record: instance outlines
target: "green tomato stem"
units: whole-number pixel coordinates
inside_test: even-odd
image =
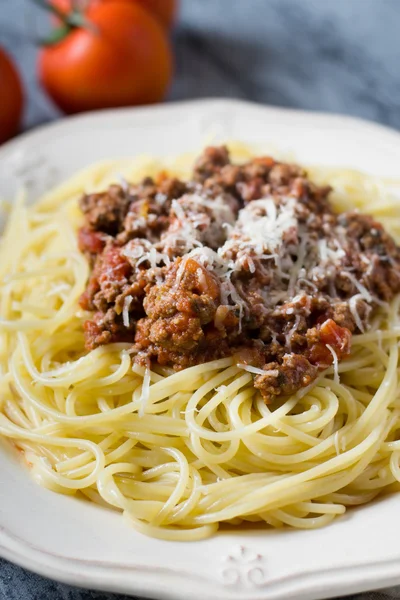
[[[70,34],[72,30],[82,28],[86,29],[91,32],[97,34],[98,30],[95,25],[88,20],[82,11],[78,7],[76,0],[72,4],[72,9],[68,12],[64,12],[47,0],[34,0],[32,1],[45,10],[50,12],[56,16],[61,21],[61,25],[52,31],[46,38],[39,40],[39,44],[43,46],[51,46],[61,42]]]

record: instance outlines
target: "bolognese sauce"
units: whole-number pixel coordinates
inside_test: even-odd
[[[84,223],[78,234],[79,247],[87,256],[93,270],[80,305],[93,314],[84,326],[87,348],[120,341],[131,342],[134,361],[147,365],[151,362],[180,369],[226,356],[233,356],[238,364],[247,366],[255,375],[254,383],[267,402],[279,395],[292,394],[314,381],[319,372],[349,355],[352,335],[366,330],[373,310],[391,300],[400,290],[400,249],[382,226],[371,217],[354,211],[336,214],[329,200],[330,188],[315,185],[301,167],[276,161],[270,157],[259,157],[241,165],[232,164],[226,147],[209,147],[197,160],[190,181],[181,181],[162,172],[156,179],[146,178],[140,184],[113,185],[102,193],[84,195],[80,202]]]

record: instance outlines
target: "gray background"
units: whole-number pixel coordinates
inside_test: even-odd
[[[236,97],[283,106],[350,114],[374,120],[400,129],[400,0],[181,0],[181,11],[174,37],[176,57],[176,75],[168,100],[216,96]],[[35,41],[46,26],[46,19],[30,0],[0,0],[0,41],[17,60],[22,71],[27,92],[27,106],[24,118],[24,129],[61,116],[39,88],[35,80]],[[118,597],[94,592],[76,590],[31,574],[0,560],[0,598],[10,600],[113,600]],[[361,597],[376,600],[400,597],[400,588]]]

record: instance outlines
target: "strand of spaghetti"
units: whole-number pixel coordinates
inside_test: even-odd
[[[190,468],[187,460],[183,453],[176,449],[168,448],[164,448],[163,451],[173,457],[177,462],[179,466],[179,478],[174,490],[160,511],[153,519],[151,523],[152,526],[160,526],[171,513],[174,508],[182,497],[189,482]]]
[[[79,427],[83,425],[88,426],[100,423],[106,423],[118,419],[122,416],[130,414],[135,407],[133,402],[114,409],[108,413],[104,413],[73,417],[66,416],[44,404],[38,397],[34,395],[29,382],[24,380],[16,368],[13,359],[10,364],[10,369],[13,375],[17,391],[42,413],[54,419],[60,423],[67,424],[72,426],[74,425]]]
[[[203,440],[198,436],[191,434],[191,446],[196,456],[206,464],[209,466],[211,464],[217,464],[226,463],[236,456],[239,450],[240,440],[239,438],[231,440],[228,445],[225,451],[218,451],[213,452],[207,451],[202,447],[206,444],[207,440]]]
[[[390,350],[388,366],[381,384],[373,397],[361,416],[348,433],[350,441],[365,431],[369,431],[368,427],[373,422],[372,417],[373,415],[379,423],[379,417],[387,408],[397,393],[397,376],[398,354],[398,346],[396,342],[392,342],[390,346]]]
[[[161,432],[172,433],[176,435],[188,435],[186,424],[183,422],[179,423],[175,423],[173,419],[169,417],[154,416],[148,415],[145,417],[141,417],[131,414],[135,407],[133,402],[127,404],[111,410],[106,413],[100,413],[91,415],[73,416],[69,416],[65,415],[43,403],[39,398],[35,396],[28,382],[23,379],[11,360],[10,368],[14,378],[16,387],[19,393],[30,401],[41,413],[53,418],[59,423],[72,426],[82,427],[83,424],[86,427],[100,423],[106,423],[118,420],[121,416],[125,416],[125,423],[128,428],[126,433],[130,434],[129,430],[135,428],[136,432],[146,431],[149,425],[157,428]],[[130,415],[130,419],[128,421],[128,415]]]
[[[117,460],[127,457],[129,451],[131,447],[135,445],[136,442],[133,440],[127,440],[113,451],[105,454],[105,461],[104,465],[107,466]],[[85,476],[92,471],[91,466],[92,466],[90,462],[87,462],[81,466],[62,473],[68,478],[79,479]],[[137,466],[136,470],[139,474],[140,470]]]
[[[307,484],[305,498],[307,498],[310,492],[309,487],[314,485],[314,479],[333,474],[338,467],[341,471],[359,461],[362,465],[362,471],[376,450],[377,443],[382,435],[383,425],[381,425],[356,447],[341,455],[314,467],[303,473],[288,476],[274,483],[261,487],[255,492],[251,492],[241,497],[240,502],[233,504],[220,513],[210,513],[193,518],[194,523],[201,524],[232,518],[238,515],[259,510],[271,510],[275,503],[281,502],[280,498],[284,495],[290,504],[291,493],[300,498],[301,485]],[[349,473],[342,478],[347,479]],[[337,486],[337,481],[333,484]]]
[[[18,359],[18,351],[20,348],[22,358],[27,371],[32,378],[43,385],[53,387],[67,387],[87,379],[87,374],[85,371],[85,367],[92,370],[98,368],[98,361],[104,358],[109,363],[109,357],[110,349],[107,350],[105,346],[97,348],[90,353],[79,358],[75,361],[53,370],[47,373],[40,373],[35,367],[32,356],[26,336],[22,332],[18,332],[17,337],[19,344],[19,348],[17,348],[15,353]],[[129,356],[122,350],[120,355],[123,359],[124,366],[130,367],[128,362]],[[63,377],[59,377],[63,372],[67,374]]]
[[[363,334],[355,335],[353,336],[352,341],[353,346],[358,345],[362,345],[367,342],[377,342],[379,339],[384,340],[392,338],[396,338],[400,337],[400,326],[394,326],[388,330],[381,329]]]
[[[91,466],[89,462],[90,457],[85,453],[79,457],[75,457],[78,465],[72,468],[65,468],[65,461],[62,469],[59,468],[62,463],[58,462],[55,466],[57,472],[73,478],[80,478],[87,475],[91,470]],[[120,460],[128,454],[128,453],[136,444],[135,440],[128,439],[113,450],[105,453],[105,465],[108,465],[117,460]]]
[[[126,516],[136,530],[152,537],[164,540],[175,541],[198,541],[212,536],[218,529],[218,523],[215,523],[201,526],[191,527],[188,530],[182,527],[178,528],[164,527],[154,527],[143,522],[127,513]]]
[[[77,448],[90,451],[93,455],[95,460],[94,467],[90,475],[78,481],[72,481],[53,472],[44,465],[47,475],[57,482],[61,482],[66,487],[77,489],[85,487],[90,485],[96,481],[100,472],[104,469],[105,461],[104,453],[101,450],[98,445],[86,440],[51,437],[42,436],[18,427],[8,422],[4,415],[0,415],[0,433],[6,437],[12,437],[16,439],[25,439],[38,442],[39,444],[59,446],[73,448]]]
[[[171,389],[175,391],[186,391],[186,389],[182,388],[182,385],[189,384],[188,391],[191,391],[190,382],[195,377],[200,375],[209,374],[214,371],[227,368],[231,366],[233,362],[233,358],[229,357],[194,366],[178,372],[163,380],[152,385],[150,389],[150,397],[149,401],[152,403],[159,401],[170,395]]]
[[[190,494],[188,498],[184,500],[174,508],[168,517],[167,521],[169,525],[176,523],[180,521],[186,517],[189,513],[195,511],[199,500],[201,495],[200,487],[201,485],[201,478],[198,472],[190,466],[190,474],[192,481],[192,489]]]
[[[28,229],[28,223],[26,218],[25,199],[25,195],[22,190],[17,196],[9,218],[6,224],[5,230],[0,240],[0,250],[2,259],[0,263],[0,279],[2,279],[5,273],[11,273],[15,272],[16,268],[20,261],[21,247],[13,243],[16,239],[25,240]],[[7,251],[9,247],[14,247],[15,251],[11,253]]]
[[[138,471],[137,466],[130,463],[115,463],[104,468],[102,473],[100,473],[97,482],[97,488],[100,495],[106,502],[122,510],[128,510],[131,504],[130,500],[123,495],[116,484],[114,478],[115,474],[119,473],[123,473],[136,475]]]
[[[283,523],[299,529],[307,529],[325,526],[329,523],[332,522],[336,515],[330,513],[322,515],[318,517],[311,517],[301,518],[292,516],[282,509],[277,509],[279,510],[271,511],[271,516],[278,519]],[[344,510],[340,513],[335,514],[342,514],[346,511],[343,506]]]
[[[70,179],[61,184],[50,192],[46,194],[37,202],[36,207],[37,211],[46,211],[53,210],[63,203],[71,198],[80,194],[93,184],[93,187],[111,169],[120,163],[116,160],[109,160],[89,166],[81,170]]]

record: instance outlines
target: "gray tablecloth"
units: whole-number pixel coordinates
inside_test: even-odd
[[[175,33],[176,75],[169,99],[179,99],[218,96],[245,98],[265,103],[298,108],[339,112],[368,118],[400,129],[400,0],[282,0],[182,0],[180,19]],[[34,41],[46,26],[46,19],[29,0],[0,0],[0,44],[5,45],[17,60],[23,72],[28,100],[24,123],[27,128],[60,116],[37,85],[35,77],[35,50]],[[0,598],[10,600],[115,600],[116,596],[74,589],[31,574],[2,560],[0,566]],[[362,595],[362,600],[379,600],[400,597],[400,588]]]

